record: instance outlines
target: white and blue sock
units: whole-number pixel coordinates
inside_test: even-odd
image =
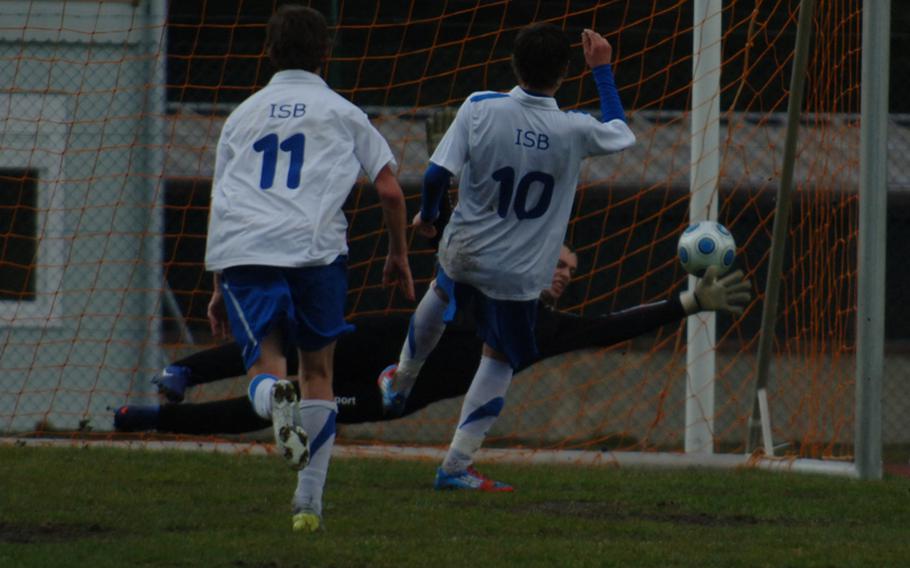
[[[474,456],[481,446],[488,432],[500,414],[504,404],[505,396],[510,384],[513,372],[509,363],[488,357],[482,357],[480,363],[464,400],[458,426],[442,466],[446,473],[456,473],[464,470],[473,463]]]
[[[270,374],[259,374],[254,377],[249,384],[248,389],[248,397],[257,415],[266,420],[271,420],[272,400],[272,389],[278,380],[278,378]]]
[[[413,386],[426,359],[438,343],[445,329],[443,317],[449,304],[438,296],[432,285],[421,300],[411,318],[406,340],[401,351],[397,370],[392,385],[393,391],[408,393]]]
[[[299,401],[298,424],[309,434],[310,446],[310,459],[308,465],[298,473],[298,481],[292,503],[294,512],[310,511],[322,516],[322,498],[332,450],[334,444],[336,428],[337,404],[329,401],[312,399]]]

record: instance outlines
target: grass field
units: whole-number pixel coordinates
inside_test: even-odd
[[[296,477],[277,457],[185,452],[0,446],[0,567],[114,567],[183,566],[249,568],[304,566],[787,566],[907,566],[910,561],[910,479],[889,477],[879,482],[756,471],[665,471],[572,467],[491,465],[483,470],[517,485],[515,494],[440,493],[430,489],[435,463],[335,459],[326,496],[326,531],[306,536],[291,532],[289,503]]]

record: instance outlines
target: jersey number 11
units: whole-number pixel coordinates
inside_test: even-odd
[[[279,150],[290,153],[290,162],[287,174],[286,184],[289,189],[299,189],[301,180],[301,171],[304,159],[305,137],[303,133],[294,134],[279,144],[278,135],[274,133],[270,133],[256,141],[252,146],[254,151],[263,153],[263,159],[260,180],[260,189],[265,190],[270,189],[274,184],[278,154]]]

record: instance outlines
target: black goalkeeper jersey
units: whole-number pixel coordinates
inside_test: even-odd
[[[396,362],[407,333],[410,317],[400,314],[352,318],[357,330],[338,339],[334,360],[334,389],[339,408],[338,423],[357,423],[383,420],[381,397],[376,382],[379,373],[387,366]],[[540,304],[536,330],[536,337],[541,360],[575,350],[613,345],[685,317],[685,312],[675,294],[671,299],[600,316],[578,316],[554,310]],[[404,415],[410,414],[436,401],[463,395],[467,391],[479,362],[482,345],[471,324],[450,324],[423,367],[405,406]],[[158,430],[193,434],[244,433],[268,427],[270,423],[255,415],[247,398],[241,398],[197,404],[172,404],[161,406]],[[231,343],[192,355],[173,364],[189,367],[195,384],[244,375],[245,370],[238,344]],[[293,376],[297,371],[297,353],[288,353],[288,375]]]

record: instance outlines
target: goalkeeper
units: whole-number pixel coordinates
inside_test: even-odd
[[[400,339],[407,331],[410,319],[404,315],[353,318],[357,330],[339,339],[336,348],[334,383],[339,423],[357,423],[387,420],[409,415],[436,401],[464,395],[470,385],[472,373],[478,366],[480,342],[471,324],[451,325],[445,331],[436,350],[429,356],[400,414],[384,413],[381,394],[375,380],[376,375],[400,350]],[[572,351],[616,344],[703,310],[739,314],[750,299],[750,286],[740,270],[718,279],[712,270],[698,281],[695,288],[664,300],[600,316],[578,316],[555,309],[577,267],[577,257],[563,246],[551,286],[542,292],[536,334],[541,360]],[[269,427],[270,423],[255,413],[247,396],[211,402],[120,407],[113,418],[116,429],[123,431],[153,430],[197,435],[246,433]],[[229,343],[175,361],[153,380],[170,403],[182,401],[188,387],[245,374],[240,345]],[[288,374],[296,373],[297,360],[293,353],[288,353]]]

